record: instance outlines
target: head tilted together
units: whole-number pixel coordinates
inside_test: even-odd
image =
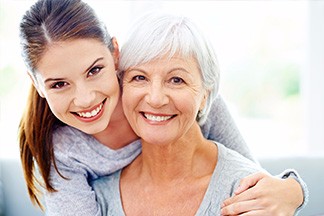
[[[123,76],[123,73],[129,68],[166,56],[172,58],[175,54],[185,58],[190,56],[194,57],[197,62],[202,78],[204,87],[209,93],[205,108],[198,114],[197,119],[200,124],[204,123],[213,101],[217,95],[219,82],[219,66],[212,46],[189,18],[164,13],[154,12],[141,17],[133,28],[121,50],[120,67],[119,75],[122,80]]]

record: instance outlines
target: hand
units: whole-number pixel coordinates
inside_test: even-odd
[[[253,216],[260,215],[265,216],[290,215],[294,215],[295,211],[303,202],[303,193],[300,185],[294,178],[280,179],[265,173],[259,172],[260,173],[253,174],[242,179],[239,186],[234,193],[235,195],[224,201],[222,206],[221,213],[223,215],[236,215]]]

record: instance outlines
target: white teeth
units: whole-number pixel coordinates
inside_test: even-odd
[[[90,112],[77,112],[77,114],[81,117],[89,118],[97,115],[102,108],[103,104],[100,105],[100,106]]]
[[[157,116],[148,114],[144,114],[144,115],[148,120],[160,122],[165,121],[171,118],[173,116]]]

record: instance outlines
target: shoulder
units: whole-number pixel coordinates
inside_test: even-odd
[[[237,153],[237,152],[227,148],[223,144],[216,143],[218,150],[218,157],[217,164],[215,168],[213,176],[210,183],[214,189],[212,190],[211,195],[213,202],[219,202],[219,200],[225,199],[233,194],[235,189],[238,186],[241,179],[251,174],[261,171],[263,169],[259,165]]]
[[[219,160],[226,165],[226,170],[233,170],[233,172],[235,172],[240,171],[244,173],[244,171],[247,175],[256,172],[264,170],[257,164],[249,159],[248,159],[237,152],[228,148],[227,148],[222,144],[217,144],[218,148]]]
[[[214,101],[213,101],[209,112],[205,122],[201,125],[202,133],[203,131],[204,136],[210,139],[219,141],[218,139],[223,136],[222,134],[228,130],[229,127],[231,132],[236,127],[229,112],[228,108],[226,104],[221,95],[218,94]],[[226,134],[226,137],[231,136],[230,132],[229,134]]]
[[[76,168],[75,166],[76,162],[75,157],[79,157],[83,155],[85,158],[87,154],[89,158],[93,156],[89,155],[89,151],[86,151],[91,143],[95,141],[87,134],[70,126],[63,126],[58,128],[53,132],[53,137],[52,137],[55,159],[59,170],[61,166],[65,167]]]
[[[209,114],[208,115],[208,119],[210,119],[212,117],[219,117],[219,114],[226,113],[228,108],[227,107],[225,102],[221,95],[218,94],[215,99],[212,103]]]
[[[113,214],[107,213],[110,211],[114,211],[118,209],[119,209],[120,203],[120,192],[119,190],[120,186],[119,186],[121,170],[119,170],[109,175],[100,177],[90,182],[90,184],[96,194],[97,202],[100,206],[103,213],[107,215],[115,215]],[[113,206],[113,208],[111,207],[108,206]]]
[[[70,126],[63,126],[55,129],[55,130],[53,133],[53,138],[52,136],[54,147],[61,147],[65,144],[68,143],[69,145],[70,146],[75,143],[82,139],[83,139],[88,135],[83,132],[76,129]]]
[[[101,177],[91,182],[90,183],[90,184],[94,191],[96,195],[96,199],[97,203],[99,206],[101,211],[101,215],[113,216],[118,215],[124,215],[121,200],[119,189],[120,171],[119,171],[107,176]]]
[[[60,142],[60,140],[76,140],[81,139],[77,137],[85,137],[89,136],[89,135],[73,127],[66,125],[64,126],[62,126],[55,129],[53,133],[53,140]]]
[[[121,170],[119,170],[109,175],[103,176],[102,176],[90,182],[90,184],[96,192],[96,194],[98,193],[107,194],[112,192],[114,188],[114,187],[118,187],[120,179],[120,174]]]
[[[70,152],[79,151],[83,148],[92,144],[97,141],[92,137],[92,136],[70,126],[63,126],[58,128],[54,131],[52,139],[53,143],[54,151],[56,156],[61,153],[65,155],[66,155]]]

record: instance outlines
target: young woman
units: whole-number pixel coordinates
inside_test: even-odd
[[[47,215],[100,215],[100,210],[96,200],[96,195],[88,182],[99,177],[116,171],[129,164],[141,151],[141,143],[125,118],[120,99],[120,90],[116,72],[118,67],[119,55],[118,44],[115,38],[111,38],[103,24],[97,18],[91,7],[79,0],[38,0],[25,14],[20,25],[20,31],[23,57],[27,66],[29,76],[33,82],[25,113],[22,118],[19,130],[19,135],[22,163],[29,194],[32,201],[41,204],[39,194],[43,192]],[[246,157],[252,160],[252,156],[232,121],[222,100],[219,96],[214,102],[206,122],[202,127],[204,136],[208,138],[222,143],[226,146],[237,151]],[[299,184],[289,184],[289,198],[283,193],[281,199],[273,199],[273,194],[262,193],[264,197],[272,201],[265,207],[270,208],[279,203],[296,208],[300,205],[304,196],[301,191]],[[279,195],[285,181],[274,183],[272,189]],[[242,180],[243,189],[252,186],[249,181]],[[262,180],[269,182],[276,178],[269,176],[263,176]],[[247,189],[244,193],[252,197],[258,198]],[[257,183],[253,188],[258,188],[262,191]],[[250,177],[260,183],[256,177]]]

